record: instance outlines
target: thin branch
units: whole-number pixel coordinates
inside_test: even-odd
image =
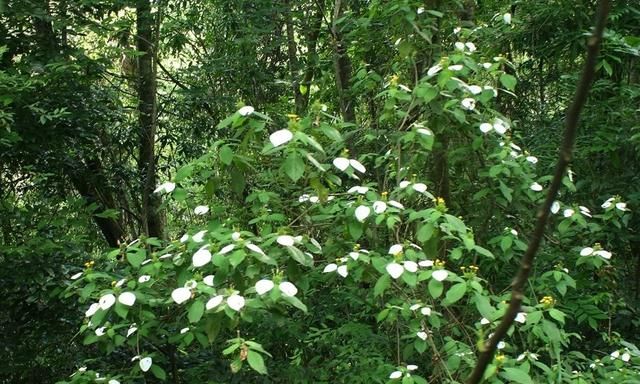
[[[610,6],[609,0],[600,0],[596,16],[596,27],[587,42],[587,56],[582,75],[577,87],[573,102],[567,111],[565,123],[564,137],[554,175],[545,200],[537,215],[537,222],[530,242],[521,262],[520,268],[512,284],[512,293],[508,309],[491,337],[481,346],[477,363],[467,380],[466,384],[478,384],[482,379],[486,368],[492,361],[499,341],[504,338],[521,308],[521,304],[524,296],[523,290],[528,280],[536,253],[542,241],[551,206],[555,199],[567,167],[572,157],[572,151],[577,132],[578,123],[581,111],[585,103],[594,77],[598,54]]]

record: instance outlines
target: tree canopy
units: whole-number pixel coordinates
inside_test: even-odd
[[[5,301],[0,316],[0,383],[430,383],[632,383],[640,380],[639,320],[640,298],[640,95],[640,7],[635,1],[369,0],[224,0],[8,0],[0,3],[0,289]]]

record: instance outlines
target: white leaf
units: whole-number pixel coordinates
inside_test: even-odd
[[[354,193],[365,194],[369,189],[368,187],[364,186],[355,186],[346,191],[349,193]]]
[[[572,209],[565,209],[563,212],[563,216],[566,218],[572,217],[574,215],[575,211]]]
[[[455,71],[459,71],[463,69],[463,65],[457,64],[459,65],[454,65],[448,66],[448,70]]]
[[[418,265],[421,267],[432,267],[434,264],[433,260],[423,260],[418,263]]]
[[[101,309],[106,310],[108,309],[115,303],[116,299],[114,295],[112,294],[106,294],[99,299],[99,305]]]
[[[292,132],[287,129],[283,129],[275,132],[270,135],[269,139],[271,143],[274,147],[277,147],[290,141],[293,137],[293,136]]]
[[[401,371],[395,371],[391,373],[389,377],[391,379],[397,379],[403,376]]]
[[[426,136],[433,136],[433,132],[431,130],[424,128],[418,128],[416,131],[416,132]]]
[[[536,182],[534,182],[530,187],[531,190],[538,192],[542,191],[543,189],[542,185]]]
[[[373,204],[373,209],[376,214],[380,214],[384,212],[387,208],[387,204],[383,201],[375,201]]]
[[[90,317],[97,312],[98,309],[100,309],[100,304],[98,303],[92,303],[85,313],[85,317]]]
[[[247,116],[252,114],[255,110],[252,106],[244,106],[238,110],[238,114],[239,114],[242,116]]]
[[[349,162],[352,167],[356,170],[361,173],[365,173],[366,172],[366,168],[357,160],[353,159],[350,159]]]
[[[359,257],[361,255],[357,252],[351,251],[353,252],[349,252],[349,254],[348,254],[350,258],[352,258],[355,262]]]
[[[427,307],[423,307],[422,309],[421,307],[421,314],[425,316],[430,316],[432,311],[431,308]]]
[[[182,287],[174,290],[172,292],[171,296],[175,303],[180,304],[184,303],[185,302],[190,299],[191,295],[191,292],[189,288]]]
[[[399,264],[398,264],[394,262],[389,264],[388,264],[385,269],[389,274],[392,278],[396,279],[400,277],[403,273],[404,272],[404,268]]]
[[[612,255],[611,252],[603,250],[598,250],[600,251],[595,251],[594,254],[595,254],[602,257],[606,259],[610,259]]]
[[[295,286],[295,285],[289,282],[283,282],[279,284],[279,288],[283,295],[291,297],[296,295],[298,291],[298,290]]]
[[[293,246],[295,242],[295,240],[292,236],[286,235],[280,235],[282,236],[278,236],[276,240],[278,244],[285,246]]]
[[[438,64],[433,66],[427,71],[427,75],[430,77],[433,76],[442,70],[442,66]]]
[[[232,240],[235,241],[239,241],[241,238],[241,233],[239,232],[233,232],[231,236]]]
[[[126,337],[129,337],[130,336],[137,331],[137,327],[133,327],[133,326],[129,328],[127,332]]]
[[[240,311],[244,306],[245,305],[245,301],[244,297],[237,294],[232,294],[227,300],[227,305],[232,309],[236,311]]]
[[[412,188],[416,191],[420,193],[423,193],[427,191],[427,186],[423,183],[416,183],[412,185]]]
[[[174,189],[175,191],[176,184],[172,182],[165,182],[157,187],[154,191],[154,193],[163,193],[161,192],[171,193]]]
[[[95,331],[96,336],[98,336],[99,337],[104,335],[106,331],[106,327],[102,326],[104,327],[97,328]]]
[[[476,102],[475,99],[471,98],[466,98],[461,101],[461,103],[462,107],[467,110],[474,110]]]
[[[83,272],[79,272],[70,277],[71,280],[76,280],[82,276]]]
[[[192,260],[193,262],[193,266],[197,268],[197,267],[201,267],[205,265],[211,261],[212,257],[212,255],[208,249],[204,248],[200,248],[193,256]]]
[[[426,340],[428,336],[426,332],[422,331],[418,332],[417,331],[416,336],[417,336],[421,339],[424,340]]]
[[[132,306],[135,302],[136,301],[136,297],[134,293],[132,292],[124,292],[119,295],[118,300],[121,304],[128,306]]]
[[[229,244],[222,248],[218,253],[218,254],[222,255],[226,254],[230,252],[235,248],[235,244]]]
[[[214,275],[208,275],[203,278],[204,285],[205,284],[209,286],[213,286],[214,284]]]
[[[333,165],[337,168],[342,171],[345,171],[349,166],[349,160],[343,157],[338,157],[333,160]]]
[[[413,272],[413,273],[417,272],[418,266],[414,261],[404,261],[403,265],[405,270],[409,272]]]
[[[182,328],[180,331],[180,334],[184,334],[188,332],[190,328],[188,327],[184,327],[186,328]]]
[[[507,127],[501,122],[497,122],[493,124],[493,128],[498,134],[502,135],[507,132]]]
[[[533,156],[528,156],[527,155],[526,160],[529,162],[533,164],[536,164],[538,161],[537,157]]]
[[[628,211],[627,204],[624,202],[620,202],[615,204],[616,209],[623,211]]]
[[[465,45],[469,51],[470,52],[475,52],[477,48],[476,48],[475,44],[471,42],[466,42]]]
[[[432,276],[435,280],[440,281],[441,281],[445,280],[448,276],[448,271],[442,269],[440,270],[433,271]]]
[[[390,200],[389,202],[388,200],[388,205],[389,205],[395,208],[402,210],[404,209],[404,206],[400,203],[394,200]]]
[[[412,183],[408,182],[410,181],[404,180],[400,182],[399,185],[400,188],[403,189],[407,187]]]
[[[394,256],[402,252],[403,250],[403,246],[400,244],[393,244],[389,249],[388,254],[394,255]]]
[[[139,365],[140,369],[144,372],[147,372],[150,368],[152,365],[152,358],[150,357],[145,357],[140,360]]]
[[[486,133],[490,132],[493,128],[493,125],[489,123],[482,123],[480,126],[480,128],[481,132]]]
[[[552,204],[550,211],[554,214],[557,214],[559,212],[560,208],[560,203],[558,201],[554,201]]]
[[[147,282],[152,278],[148,275],[143,275],[138,278],[138,283],[142,284]]]
[[[193,241],[198,242],[202,242],[204,237],[204,236],[207,232],[206,230],[202,230],[197,233],[192,237]]]
[[[370,214],[371,210],[369,207],[360,205],[356,208],[355,212],[355,216],[358,221],[363,222]]]
[[[470,92],[475,95],[478,94],[479,94],[482,92],[482,88],[480,86],[474,85],[470,85],[468,88],[469,92]]]
[[[216,295],[218,296],[213,297],[207,301],[206,305],[205,306],[206,310],[209,310],[214,308],[221,304],[224,298],[224,297],[220,295]]]
[[[505,23],[506,24],[511,24],[512,19],[512,15],[509,13],[505,13],[503,16],[503,20]]]
[[[516,316],[514,321],[524,324],[526,321],[527,313],[523,312],[519,312]]]
[[[454,45],[456,49],[461,50],[459,51],[464,51],[465,47],[465,44],[462,42],[456,42]]]
[[[414,365],[410,364],[412,365],[407,365],[407,370],[409,371],[413,371],[419,368],[418,367],[417,365]]]
[[[337,264],[333,263],[326,265],[323,271],[323,273],[328,273],[336,271],[338,267]]]
[[[200,205],[195,207],[194,212],[197,215],[202,215],[206,214],[209,210],[209,207],[204,205]]]
[[[108,381],[108,384],[120,384],[120,382],[119,381],[115,379],[112,379]]]
[[[265,255],[264,251],[258,246],[252,243],[245,244],[247,248],[256,253],[263,255]]]
[[[346,278],[348,275],[348,270],[346,265],[342,265],[337,268],[337,273],[344,278]]]
[[[257,294],[262,295],[268,292],[273,289],[274,285],[274,282],[270,280],[266,279],[263,279],[258,281],[255,285],[255,289]]]

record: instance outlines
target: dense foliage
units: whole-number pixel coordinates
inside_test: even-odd
[[[0,4],[0,287],[5,302],[0,317],[0,383],[136,383],[140,382],[207,383],[463,383],[510,303],[512,282],[528,244],[558,156],[567,109],[579,79],[596,9],[595,2],[559,0],[545,2],[370,0],[336,1],[12,0]],[[617,1],[611,8],[589,100],[582,113],[574,157],[558,194],[516,319],[483,376],[486,383],[630,383],[640,381],[639,319],[640,239],[637,211],[640,201],[640,7],[632,1]]]

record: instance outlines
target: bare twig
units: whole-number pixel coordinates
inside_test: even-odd
[[[523,291],[533,265],[533,260],[543,238],[546,224],[552,203],[555,199],[567,167],[572,157],[573,144],[575,140],[579,118],[594,77],[597,58],[610,5],[608,0],[600,0],[596,16],[596,27],[587,42],[587,56],[584,66],[582,75],[577,87],[573,102],[567,111],[566,116],[564,137],[554,175],[545,200],[537,215],[536,225],[527,249],[521,261],[520,268],[512,283],[512,293],[508,309],[493,334],[480,348],[477,364],[467,379],[466,384],[478,384],[482,379],[486,368],[493,359],[498,343],[507,333],[520,309],[524,295]]]

